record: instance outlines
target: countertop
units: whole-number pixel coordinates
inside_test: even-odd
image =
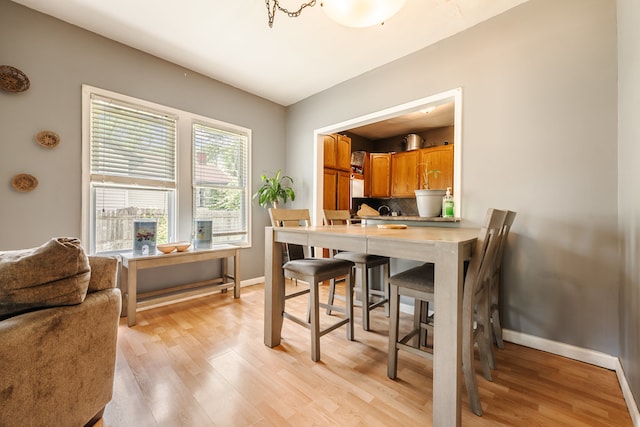
[[[393,216],[381,215],[377,216],[371,215],[373,216],[356,216],[352,219],[383,221],[404,222],[447,222],[451,223],[456,222],[460,222],[461,218],[456,217],[454,218],[432,217],[408,216]]]

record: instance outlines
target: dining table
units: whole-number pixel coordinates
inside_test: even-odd
[[[373,224],[363,225],[346,225],[295,227],[265,227],[265,287],[264,310],[264,345],[273,348],[280,344],[283,319],[283,308],[284,276],[282,267],[283,255],[283,242],[311,247],[336,249],[432,263],[434,267],[434,309],[438,314],[438,324],[434,331],[433,372],[433,426],[461,426],[462,348],[462,298],[464,261],[471,257],[480,229],[463,227],[411,226],[386,228]]]

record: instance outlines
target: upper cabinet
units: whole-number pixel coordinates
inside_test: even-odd
[[[390,197],[391,161],[391,153],[370,153],[370,172],[365,174],[365,180],[370,180],[369,197]]]
[[[419,177],[418,188],[424,188],[424,172],[426,167],[430,171],[438,171],[437,178],[435,172],[428,175],[430,189],[445,189],[449,187],[453,188],[454,151],[454,144],[425,148],[418,150],[419,154],[418,171]]]
[[[347,136],[336,134],[324,135],[324,167],[334,169],[350,172],[351,168],[351,139]]]
[[[419,154],[417,150],[409,151],[392,154],[391,161],[391,197],[415,197],[414,190],[418,188],[418,168]]]

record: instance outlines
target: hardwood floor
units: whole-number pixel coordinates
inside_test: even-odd
[[[243,288],[241,299],[234,300],[231,293],[218,294],[172,305],[139,312],[136,326],[128,328],[124,317],[120,324],[114,395],[97,426],[427,426],[431,424],[432,404],[432,366],[429,360],[400,352],[398,378],[395,382],[386,377],[388,320],[381,308],[371,312],[372,332],[361,330],[360,313],[356,310],[355,342],[347,341],[343,327],[321,338],[321,362],[315,363],[310,360],[310,339],[308,331],[288,320],[284,322],[282,344],[273,350],[263,345],[263,285]],[[575,426],[632,426],[631,420],[614,372],[506,342],[505,349],[496,351],[498,368],[493,373],[493,383],[484,379],[478,362],[476,367],[484,415],[478,418],[470,411],[465,389],[463,393],[462,423],[466,426]],[[287,301],[301,311],[306,307],[306,297]],[[403,320],[407,326],[411,316],[403,314]]]

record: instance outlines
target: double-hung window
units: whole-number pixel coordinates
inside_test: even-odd
[[[133,245],[133,220],[138,219],[155,219],[157,223],[157,244],[173,240],[175,230],[176,154],[177,140],[177,118],[173,115],[147,107],[92,93],[89,97],[89,163],[91,226],[91,253],[130,250]]]
[[[212,220],[212,242],[247,241],[248,211],[248,147],[249,135],[241,130],[223,127],[218,125],[197,122],[192,124],[193,161],[193,210],[195,220]]]
[[[212,220],[212,243],[236,243],[244,246],[250,244],[249,230],[250,130],[186,112],[85,85],[83,89],[83,161],[82,234],[85,246],[92,253],[127,252],[133,249],[133,222],[137,219],[151,219],[157,222],[157,243],[194,239],[196,220]]]

